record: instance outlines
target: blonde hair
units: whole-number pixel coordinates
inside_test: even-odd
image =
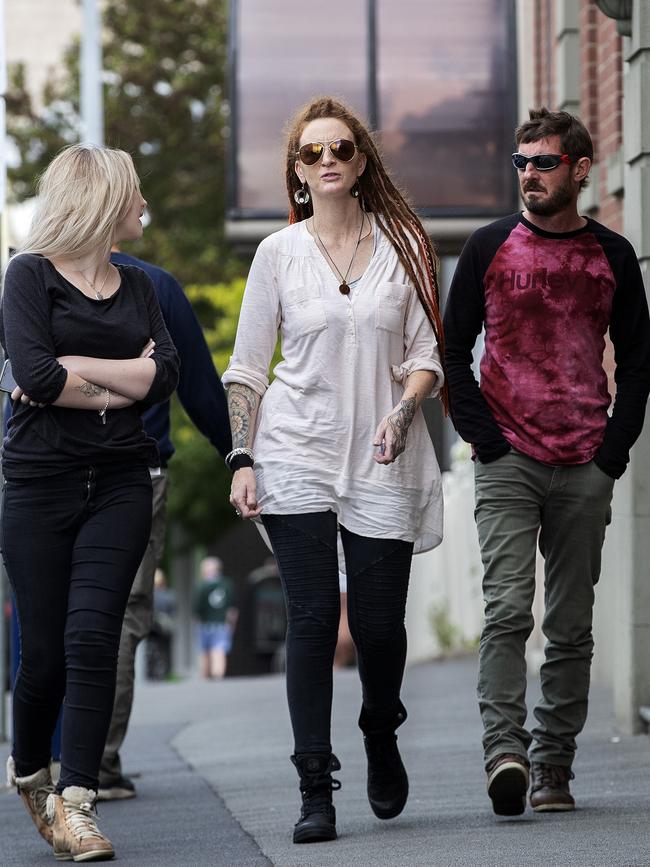
[[[98,251],[108,256],[114,239],[115,227],[127,214],[140,183],[131,157],[126,151],[104,147],[81,145],[73,145],[63,149],[51,162],[39,180],[37,205],[28,234],[20,251],[38,253],[48,258],[78,257]]]

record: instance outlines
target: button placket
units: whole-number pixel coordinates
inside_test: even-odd
[[[346,296],[348,297],[348,309],[349,331],[352,342],[355,343],[357,342],[357,336],[356,321],[354,313],[352,300],[350,296]]]

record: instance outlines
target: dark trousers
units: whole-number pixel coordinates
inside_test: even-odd
[[[118,657],[114,704],[100,768],[100,787],[109,787],[122,777],[121,759],[119,752],[126,736],[133,703],[135,680],[135,658],[138,644],[150,634],[153,623],[154,597],[154,577],[156,568],[162,559],[165,544],[167,489],[167,470],[162,470],[161,475],[153,477],[152,528],[144,556],[136,574],[130,593],[122,626]]]
[[[133,579],[147,544],[151,520],[151,482],[147,466],[137,464],[118,467],[86,467],[45,478],[5,481],[1,534],[4,563],[15,594],[20,628],[21,660],[13,694],[14,756],[18,776],[30,775],[49,764],[51,739],[63,698],[61,770],[58,791],[71,785],[97,789],[99,765],[112,712],[118,649],[124,611]]]
[[[263,515],[262,519],[271,540],[283,583],[288,619],[286,650],[287,692],[296,753],[318,753],[331,751],[330,732],[333,677],[333,658],[337,640],[340,612],[337,547],[337,519],[333,511],[292,515]],[[346,565],[349,626],[357,651],[365,714],[373,728],[393,721],[400,707],[400,692],[406,657],[406,635],[404,620],[413,544],[402,540],[364,537],[340,527]]]

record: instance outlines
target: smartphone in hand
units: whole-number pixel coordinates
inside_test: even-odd
[[[18,386],[13,376],[10,360],[7,358],[4,363],[0,372],[0,390],[9,394]]]

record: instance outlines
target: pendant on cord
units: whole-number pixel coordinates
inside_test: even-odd
[[[318,231],[314,214],[312,218],[312,223],[315,234],[320,246],[332,265],[335,272],[339,277],[341,281],[339,288],[339,292],[345,296],[349,295],[351,290],[347,282],[347,278],[350,273],[361,241],[362,233],[365,222],[365,213],[362,212],[362,218],[356,243],[353,254],[346,271],[344,275],[338,267],[336,263],[323,243]]]

